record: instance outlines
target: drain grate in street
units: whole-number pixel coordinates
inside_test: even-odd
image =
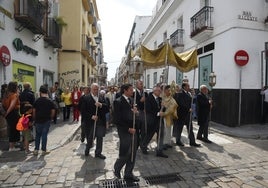
[[[172,173],[170,174],[158,175],[143,177],[139,177],[140,181],[138,182],[126,182],[126,181],[122,179],[118,179],[102,180],[99,183],[99,187],[102,188],[133,188],[146,187],[150,187],[150,185],[155,185],[162,184],[173,183],[177,181],[184,181],[184,179],[178,174],[180,173]]]
[[[112,179],[110,180],[104,180],[99,182],[99,187],[104,188],[139,188],[140,186],[138,182],[126,182],[125,180],[121,179]]]
[[[170,173],[172,174],[157,175],[145,177],[144,178],[147,183],[147,184],[152,185],[160,184],[171,183],[178,181],[183,181],[183,178],[177,173]]]

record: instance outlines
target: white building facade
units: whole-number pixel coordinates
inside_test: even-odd
[[[34,4],[32,0],[4,0],[0,2],[0,85],[14,81],[18,81],[21,90],[23,82],[30,82],[32,86],[33,91],[38,92],[39,87],[43,84],[48,84],[48,86],[52,86],[55,80],[57,82],[58,62],[57,49],[61,46],[59,38],[50,38],[50,34],[56,34],[51,30],[55,29],[55,23],[51,22],[50,18],[53,18],[55,11],[57,11],[57,5],[54,0],[38,2]],[[37,11],[41,5],[45,9]],[[27,17],[26,19],[22,18],[23,13]],[[35,11],[35,16],[30,14]]]
[[[164,43],[168,41],[175,51],[178,53],[194,49],[198,49],[198,68],[187,73],[183,73],[177,70],[173,67],[168,67],[168,83],[174,82],[181,84],[184,79],[188,79],[191,87],[198,89],[201,84],[206,84],[210,89],[209,82],[209,75],[213,72],[217,75],[216,84],[213,88],[213,98],[215,103],[212,113],[212,121],[230,126],[236,126],[242,124],[248,124],[259,123],[261,119],[261,111],[262,103],[260,93],[262,86],[268,84],[268,74],[267,58],[264,52],[268,47],[268,23],[264,23],[268,16],[268,0],[228,0],[224,1],[208,0],[158,0],[152,20],[144,34],[141,43],[149,49],[156,49]],[[165,67],[158,69],[149,69],[145,71],[145,82],[147,88],[152,88],[155,84],[159,82]],[[237,63],[244,63],[243,67]]]

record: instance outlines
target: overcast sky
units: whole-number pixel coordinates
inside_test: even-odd
[[[104,51],[104,61],[107,62],[108,68],[108,81],[115,76],[116,68],[121,64],[121,60],[125,53],[124,51],[128,41],[134,20],[136,15],[143,16],[147,16],[152,14],[153,9],[156,4],[157,0],[97,0],[98,12],[99,12],[100,22],[99,22],[101,26]]]

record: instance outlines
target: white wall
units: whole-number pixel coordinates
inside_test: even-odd
[[[154,18],[155,22],[150,25],[146,32],[143,44],[150,49],[153,49],[155,40],[158,46],[163,40],[163,34],[166,30],[168,38],[177,28],[176,22],[179,17],[183,16],[184,41],[184,51],[195,48],[202,47],[212,42],[215,42],[215,49],[206,53],[201,54],[197,57],[201,57],[209,54],[213,54],[213,64],[212,66],[217,76],[217,83],[215,88],[228,89],[239,89],[239,72],[241,68],[234,61],[234,54],[239,50],[244,50],[248,52],[249,56],[249,61],[247,65],[242,68],[242,89],[261,89],[261,73],[260,69],[261,59],[261,51],[264,50],[264,42],[268,42],[268,26],[263,24],[264,18],[268,16],[268,4],[263,0],[241,0],[211,1],[211,5],[214,9],[212,16],[212,21],[214,29],[210,38],[198,42],[190,38],[190,18],[200,10],[200,1],[192,0],[178,1],[174,0],[172,1],[166,1],[167,4],[158,10],[161,12],[157,14],[158,17]],[[250,11],[253,17],[257,17],[258,21],[251,21],[238,19],[238,15],[242,15],[243,11]],[[176,80],[176,73],[175,68],[170,68],[169,81]],[[183,74],[188,77],[191,86],[193,82],[194,71]],[[196,70],[194,86],[198,88],[198,70]],[[147,74],[151,73],[151,85],[152,87],[153,74],[156,70],[151,70],[146,73]],[[161,70],[157,70],[158,76],[162,73],[162,68]]]
[[[35,36],[30,30],[26,28],[19,32],[14,29],[20,25],[14,18],[14,10],[13,1],[0,1],[0,5],[12,13],[13,19],[8,18],[10,17],[5,16],[5,29],[0,29],[0,46],[7,46],[11,54],[11,61],[10,65],[6,67],[6,81],[7,83],[13,79],[12,70],[12,60],[13,60],[35,67],[36,71],[36,88],[39,88],[43,83],[43,69],[55,73],[54,77],[54,81],[56,81],[58,76],[57,73],[58,72],[57,53],[53,53],[53,49],[51,46],[45,47],[45,42],[42,38],[36,42],[32,40]],[[23,51],[18,51],[13,47],[12,43],[15,38],[20,38],[23,42],[23,44],[28,46],[38,51],[38,56],[34,56]],[[2,85],[4,81],[3,78],[3,67],[0,66],[0,71],[1,77],[0,82]],[[39,71],[40,68],[40,73]]]

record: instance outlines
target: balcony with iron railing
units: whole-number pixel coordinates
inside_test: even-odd
[[[46,10],[46,8],[43,4],[38,1],[34,0],[15,0],[14,3],[14,16],[15,20],[21,24],[20,26],[16,28],[16,30],[21,31],[25,28],[29,29],[30,30],[35,34],[45,34],[45,32],[42,25],[44,14]]]
[[[90,0],[82,0],[83,8],[84,6],[85,11],[90,11],[90,4],[91,4]]]
[[[44,39],[47,43],[51,45],[55,48],[59,48],[63,47],[61,45],[61,37],[60,30],[59,26],[54,18],[48,18],[47,23],[46,31],[46,35],[45,35]]]
[[[200,40],[211,35],[213,31],[212,22],[212,17],[213,7],[205,6],[192,17],[191,16],[190,22],[191,20],[191,33],[190,35],[192,39],[196,40]]]
[[[85,57],[89,57],[91,52],[91,48],[90,43],[91,39],[85,34],[82,34],[82,44],[81,49],[82,53]]]
[[[95,58],[94,55],[94,51],[95,47],[90,45],[90,43],[92,39],[89,38],[86,34],[82,34],[82,38],[81,36],[82,40],[81,51],[82,55],[83,55],[87,58],[90,63],[95,66],[96,64]]]
[[[184,47],[183,38],[184,29],[177,29],[175,32],[170,35],[170,45],[173,47]]]

